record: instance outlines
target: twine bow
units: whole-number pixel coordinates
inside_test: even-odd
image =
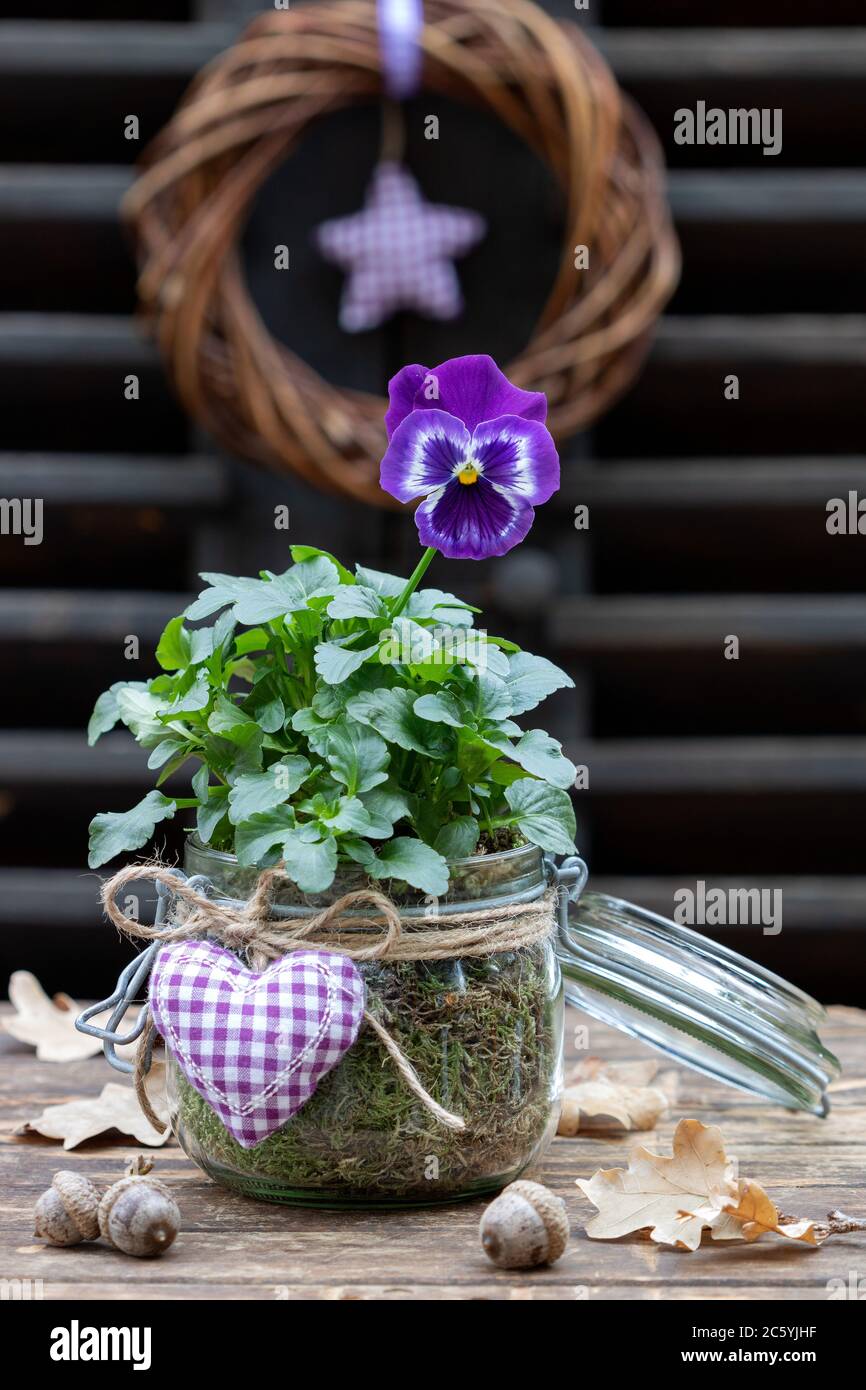
[[[295,950],[319,946],[360,962],[373,960],[408,961],[446,959],[458,956],[486,956],[527,946],[547,937],[554,927],[553,889],[534,902],[489,907],[480,912],[436,913],[434,928],[407,929],[394,903],[380,891],[366,888],[349,892],[317,913],[285,919],[273,916],[274,897],[281,885],[293,883],[280,866],[261,872],[252,896],[239,907],[223,902],[218,904],[163,864],[129,865],[103,884],[101,901],[110,920],[127,937],[167,943],[205,937],[215,938],[229,949],[245,953],[253,968],[259,969]],[[148,925],[126,915],[117,905],[116,896],[130,882],[145,880],[161,883],[170,889],[183,913],[182,919],[166,926]],[[379,1038],[406,1084],[439,1122],[452,1130],[464,1130],[465,1120],[442,1107],[424,1087],[410,1061],[371,1011],[364,1009],[364,1019]],[[148,1099],[144,1083],[155,1034],[153,1020],[149,1017],[139,1045],[134,1075],[136,1093],[143,1112],[158,1131],[164,1126]]]

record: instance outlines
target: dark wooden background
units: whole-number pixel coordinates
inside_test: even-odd
[[[724,928],[722,938],[829,1000],[866,1004],[864,809],[866,805],[866,538],[826,535],[826,500],[866,486],[864,431],[866,163],[866,35],[855,0],[827,0],[818,16],[804,0],[735,0],[721,8],[670,0],[592,0],[589,16],[555,0],[546,7],[588,25],[622,83],[654,121],[671,163],[670,188],[685,268],[641,381],[603,423],[564,449],[563,487],[521,550],[500,562],[438,570],[432,579],[485,604],[489,625],[549,654],[578,675],[578,693],[551,701],[551,725],[591,777],[576,799],[580,842],[597,885],[670,913],[675,889],[696,883],[783,889],[784,931]],[[106,989],[125,953],[96,911],[96,876],[86,873],[86,825],[95,811],[126,808],[150,785],[142,756],[121,734],[88,751],[82,731],[96,695],[113,680],[150,675],[152,641],[192,590],[198,568],[285,567],[287,537],[272,527],[274,504],[290,505],[292,540],[321,544],[350,558],[408,571],[418,551],[412,523],[321,497],[303,485],[221,456],[182,418],[151,347],[133,325],[134,269],[116,214],[136,156],[169,115],[195,69],[230,41],[249,6],[218,0],[189,4],[124,0],[2,0],[0,10],[0,495],[44,498],[45,543],[0,537],[0,985],[14,967],[34,968],[48,987],[90,996]],[[525,341],[558,254],[559,208],[545,170],[490,121],[421,98],[409,108],[409,158],[428,196],[481,209],[491,220],[490,238],[460,266],[470,311],[460,324],[439,327],[407,317],[376,333],[348,338],[335,327],[340,277],[309,253],[309,229],[324,217],[357,208],[378,148],[375,109],[327,121],[263,192],[247,227],[245,250],[250,287],[273,329],[337,382],[379,390],[400,363],[484,349],[503,361]],[[784,108],[784,149],[774,160],[748,148],[675,147],[673,111],[697,102]],[[275,242],[292,246],[292,272],[272,270]],[[420,135],[429,109],[442,119],[439,144]],[[575,504],[590,505],[589,535],[573,530]],[[124,401],[123,376],[140,374],[141,400]],[[140,144],[122,138],[125,115],[141,119]],[[125,635],[140,637],[142,661],[123,660]],[[723,638],[740,636],[740,661],[723,660]],[[740,401],[723,399],[726,374],[740,376]]]

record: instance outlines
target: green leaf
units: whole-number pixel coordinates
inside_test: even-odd
[[[574,683],[570,677],[547,659],[524,652],[519,652],[509,658],[509,670],[505,681],[511,697],[512,713],[516,715],[532,709],[553,692],[561,688],[573,688]]]
[[[166,626],[157,645],[155,656],[159,664],[164,670],[169,671],[185,668],[190,662],[191,643],[190,637],[185,628],[183,616],[173,618]]]
[[[190,649],[189,664],[197,667],[215,655],[221,656],[224,648],[234,633],[235,621],[231,610],[227,608],[212,625],[189,630]]]
[[[408,677],[418,684],[427,683],[443,685],[450,680],[454,670],[453,664],[444,663],[437,659],[431,662],[418,665],[409,665],[408,670]]]
[[[265,733],[275,733],[283,728],[286,718],[286,713],[282,698],[278,692],[277,682],[273,673],[264,672],[243,703],[243,712],[253,718]]]
[[[215,626],[208,626],[200,628],[189,630],[187,634],[190,644],[189,665],[194,666],[201,665],[213,655],[216,637]]]
[[[207,617],[229,604],[233,604],[261,583],[256,579],[205,572],[199,576],[209,585],[185,611],[185,617],[191,620],[195,620]]]
[[[321,718],[313,708],[306,707],[294,712],[291,721],[291,726],[294,731],[301,733],[305,736],[312,751],[323,758],[327,750],[327,734],[332,722]]]
[[[328,888],[334,879],[337,863],[337,842],[331,834],[316,842],[307,839],[303,829],[288,832],[282,842],[282,857],[286,871],[303,893],[319,893]]]
[[[503,751],[529,773],[559,788],[568,789],[574,784],[577,769],[562,753],[560,743],[541,730],[536,729],[525,732],[516,745],[508,745],[508,740],[503,740]]]
[[[275,846],[282,843],[285,837],[295,826],[295,816],[291,806],[284,804],[269,811],[255,814],[248,820],[237,826],[235,832],[235,850],[239,863],[243,865],[262,865]]]
[[[494,644],[482,639],[476,642],[466,642],[465,647],[465,658],[466,664],[476,668],[480,673],[488,673],[496,677],[503,678],[507,677],[509,669],[507,656]],[[477,635],[480,639],[480,634],[470,634]]]
[[[120,717],[117,694],[129,684],[125,682],[116,682],[98,697],[87,728],[87,739],[89,746],[93,746],[100,737],[114,728]],[[147,685],[142,682],[133,683],[139,690],[147,691]]]
[[[209,794],[209,782],[210,770],[204,763],[196,772],[191,779],[191,783],[193,791],[198,800],[203,802],[207,801]]]
[[[236,656],[243,656],[249,653],[265,650],[268,646],[269,640],[268,632],[263,627],[257,627],[247,631],[239,633],[235,640],[235,646],[234,651]]]
[[[237,778],[229,794],[229,819],[234,824],[249,820],[255,814],[273,809],[289,799],[310,774],[311,769],[309,761],[301,755],[288,755],[262,772],[244,774]]]
[[[450,594],[437,589],[428,588],[417,591],[410,596],[405,612],[407,617],[420,621],[431,620],[439,624],[461,627],[472,627],[473,614],[480,611],[465,603]]]
[[[318,555],[294,565],[285,573],[266,580],[258,581],[239,598],[234,609],[236,619],[241,623],[253,625],[269,621],[286,614],[307,609],[310,598],[334,595],[340,584],[339,576],[335,565],[323,555]]]
[[[321,820],[326,822],[329,829],[341,832],[351,832],[376,838],[386,838],[391,834],[392,826],[388,820],[374,816],[358,796],[344,796],[332,805],[322,809]]]
[[[434,847],[446,860],[451,861],[467,858],[473,855],[479,836],[479,826],[474,817],[466,815],[457,818],[445,824],[439,831],[434,842]]]
[[[441,854],[416,838],[406,836],[386,841],[376,854],[376,868],[370,871],[379,879],[391,878],[403,881],[427,894],[441,896],[446,893],[448,885],[448,866]]]
[[[156,717],[158,713],[165,711],[166,707],[162,698],[150,692],[148,688],[140,682],[120,686],[117,693],[117,702],[120,719],[134,735],[138,742],[145,746],[158,743],[165,737],[165,726]]]
[[[463,728],[466,722],[465,712],[459,700],[449,691],[443,691],[439,693],[420,696],[414,703],[414,714],[420,718],[435,723],[442,723],[458,729]]]
[[[319,685],[312,700],[312,708],[322,719],[331,720],[344,714],[349,700],[362,693],[378,692],[384,689],[390,689],[397,680],[397,674],[374,660],[360,668],[339,685]]]
[[[375,619],[383,616],[385,610],[380,596],[373,590],[359,584],[350,586],[342,586],[327,607],[327,615],[333,619]]]
[[[373,817],[388,824],[390,834],[394,824],[408,816],[410,811],[409,798],[389,780],[362,794],[363,803]]]
[[[187,741],[183,739],[170,737],[163,740],[154,748],[149,757],[147,763],[148,768],[152,770],[158,769],[188,747]]]
[[[168,707],[165,713],[174,716],[178,714],[202,711],[209,704],[211,689],[206,672],[201,672],[194,680],[184,694],[179,694]]]
[[[221,776],[232,783],[242,774],[261,771],[263,752],[263,735],[256,725],[248,724],[237,728],[233,739],[212,735],[205,740],[203,750],[199,755],[206,759],[208,766],[219,772]]]
[[[346,650],[342,644],[345,639],[321,643],[316,646],[314,657],[315,666],[318,674],[329,685],[339,685],[361,666],[377,649],[379,643],[357,650]]]
[[[460,736],[457,751],[457,765],[467,783],[471,785],[478,779],[489,775],[489,768],[500,758],[500,751],[485,738],[472,733],[465,733]]]
[[[204,844],[209,844],[217,826],[226,815],[228,788],[221,785],[208,788],[208,767],[202,767],[193,779],[193,787],[200,802],[196,814],[197,822],[196,827],[198,836]]]
[[[322,721],[330,721],[341,716],[345,711],[346,700],[345,695],[347,689],[357,678],[358,672],[351,676],[341,686],[320,686],[313,695],[312,706],[313,713]]]
[[[112,812],[99,814],[91,821],[88,862],[90,868],[98,868],[123,852],[139,849],[152,837],[156,824],[175,815],[175,800],[166,797],[154,789],[145,798],[129,811],[121,813]]]
[[[256,723],[240,710],[234,702],[222,693],[218,693],[216,699],[214,708],[209,717],[207,723],[211,732],[238,743],[244,743],[253,738],[256,732],[260,732]]]
[[[506,801],[514,814],[513,819],[527,840],[552,853],[569,854],[575,852],[574,838],[576,831],[576,822],[571,799],[565,791],[530,778],[522,778],[512,783],[505,791]]]
[[[402,593],[406,585],[407,581],[396,576],[357,565],[355,571],[356,582],[370,588],[384,597],[397,597]]]
[[[504,682],[496,675],[486,671],[479,672],[470,690],[470,697],[478,721],[486,723],[506,718],[512,712],[511,699]]]
[[[365,840],[351,836],[346,836],[341,839],[340,844],[341,851],[363,867],[371,876],[375,876],[375,871],[377,864],[375,852],[372,847]]]
[[[509,786],[512,782],[522,779],[524,775],[524,769],[515,764],[498,761],[490,767],[487,775],[492,782],[501,786]]]
[[[416,621],[401,616],[395,619],[381,634],[380,662],[384,665],[419,666],[435,662],[447,665],[452,664],[448,655],[431,631]]]
[[[412,691],[399,687],[361,694],[348,701],[346,710],[351,717],[371,727],[387,741],[407,750],[438,760],[443,757],[449,745],[438,730],[430,727],[430,722],[416,716],[413,708],[416,698]]]
[[[326,759],[335,778],[346,787],[349,794],[354,795],[367,791],[387,780],[390,757],[387,745],[382,738],[365,726],[354,721],[346,720],[330,726],[326,735]]]
[[[492,644],[497,646],[505,652],[509,654],[515,654],[521,651],[520,646],[516,643],[500,636],[496,636],[487,633],[487,641]]]
[[[317,557],[324,557],[332,563],[337,570],[341,585],[352,585],[356,582],[354,577],[346,567],[331,553],[318,548],[299,544],[290,546],[290,552],[294,562],[299,563]]]
[[[247,703],[246,712],[253,714],[259,726],[264,733],[273,734],[281,730],[284,726],[286,718],[286,712],[281,698],[277,695],[252,707]]]

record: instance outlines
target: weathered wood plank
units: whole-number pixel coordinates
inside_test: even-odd
[[[611,64],[619,80],[627,83],[650,80],[677,83],[687,77],[688,82],[724,78],[740,83],[746,79],[834,79],[859,76],[866,68],[866,36],[862,28],[823,29],[818,27],[797,29],[770,28],[666,29],[635,28],[593,30],[593,39]]]
[[[117,222],[120,201],[134,179],[133,172],[123,166],[73,165],[0,165],[0,218],[3,222],[34,221]]]
[[[190,603],[193,596],[173,593],[155,593],[138,590],[98,591],[68,589],[60,590],[21,590],[0,595],[0,641],[33,641],[49,643],[64,641],[122,644],[126,634],[135,634],[141,642],[151,643],[158,638],[166,622]]]
[[[849,931],[862,932],[866,926],[866,877],[801,876],[749,877],[746,885],[743,879],[712,875],[704,878],[708,887],[726,892],[744,888],[780,893],[784,904],[784,931],[820,928],[822,935],[842,933],[850,949]],[[676,905],[675,893],[695,883],[695,877],[631,875],[593,876],[591,885],[594,891],[631,901],[667,917],[672,916]],[[0,886],[4,878],[0,872]]]
[[[860,793],[866,790],[866,738],[765,738],[755,737],[723,739],[652,739],[576,741],[566,750],[576,763],[588,765],[593,795],[684,792],[711,794],[793,792],[801,793],[834,790]]]
[[[866,495],[866,457],[829,457],[821,458],[712,458],[676,461],[646,459],[638,462],[606,460],[601,464],[568,463],[564,471],[562,488],[551,505],[570,511],[580,503],[618,510],[669,509],[774,507],[818,509],[823,512],[830,497],[846,497],[850,489]]]
[[[722,650],[726,635],[735,633],[742,643],[763,649],[806,650],[841,648],[859,650],[866,646],[866,597],[842,594],[820,595],[782,595],[617,596],[605,595],[560,599],[549,621],[549,635],[559,649],[581,654],[609,651],[657,650],[686,647],[692,651]]]
[[[861,222],[866,218],[866,173],[859,169],[709,170],[670,170],[667,181],[670,204],[678,224],[756,223],[789,224]],[[6,165],[0,165],[0,221],[116,221],[120,202],[136,176],[124,165]]]
[[[160,365],[156,347],[131,318],[123,315],[55,314],[19,314],[0,314],[0,364],[13,363],[18,366],[47,367],[54,365],[104,366],[116,365],[119,373]]]
[[[862,28],[748,29],[594,29],[591,35],[622,82],[655,80],[708,79],[780,78],[827,79],[862,76],[866,71],[866,37]],[[0,24],[0,75],[40,77],[59,73],[78,76],[189,76],[233,41],[238,27],[230,24],[91,23],[85,26],[59,22],[41,23],[9,20]]]
[[[0,75],[41,77],[61,74],[65,77],[125,76],[188,77],[231,43],[237,32],[237,26],[216,23],[204,24],[180,24],[136,22],[78,24],[57,22],[29,22],[12,20],[0,23]]]
[[[866,1235],[840,1237],[816,1251],[786,1247],[769,1239],[752,1246],[703,1247],[692,1256],[635,1240],[590,1242],[582,1229],[592,1210],[574,1184],[598,1168],[622,1165],[638,1142],[665,1152],[677,1119],[688,1113],[719,1124],[743,1171],[763,1181],[784,1209],[820,1218],[832,1206],[860,1212],[863,1202],[862,1148],[866,1132],[866,1016],[856,1010],[832,1010],[821,1035],[842,1058],[846,1071],[833,1088],[834,1108],[826,1121],[778,1110],[685,1071],[676,1111],[653,1134],[557,1139],[536,1174],[565,1198],[573,1228],[567,1255],[550,1270],[503,1272],[487,1264],[476,1242],[480,1202],[411,1212],[323,1212],[273,1207],[247,1201],[206,1182],[174,1143],[155,1154],[159,1171],[175,1188],[185,1221],[182,1234],[169,1254],[156,1264],[124,1260],[98,1244],[51,1251],[32,1238],[31,1206],[58,1166],[74,1167],[99,1184],[110,1181],[132,1146],[120,1137],[91,1142],[68,1155],[48,1140],[11,1137],[10,1130],[47,1103],[97,1091],[108,1074],[100,1059],[61,1067],[36,1063],[30,1050],[1,1036],[2,1076],[0,1154],[0,1220],[3,1268],[8,1277],[42,1279],[45,1298],[331,1300],[537,1300],[770,1299],[784,1301],[826,1297],[828,1279],[843,1276],[866,1256]],[[647,1055],[638,1044],[590,1020],[590,1049],[613,1060]],[[570,1013],[567,1039],[580,1017]]]
[[[147,753],[122,733],[105,735],[95,747],[89,749],[83,734],[46,729],[38,731],[0,731],[0,779],[6,785],[24,784],[31,788],[64,786],[68,788],[92,785],[132,787],[151,783],[154,775],[146,768]]]
[[[814,362],[859,365],[866,363],[866,315],[850,314],[822,315],[783,314],[760,316],[735,315],[667,316],[658,323],[652,354],[658,364],[727,362],[734,351],[737,361],[752,363]],[[99,364],[120,360],[125,366],[150,365],[157,361],[157,349],[130,318],[121,315],[29,314],[0,314],[0,363],[43,364],[84,361]]]
[[[715,315],[689,317],[672,315],[662,318],[657,327],[652,356],[657,366],[683,363],[698,364],[739,364],[774,363],[866,364],[866,316],[854,314],[831,315],[780,314],[755,316]]]
[[[189,508],[209,512],[224,505],[231,493],[228,470],[221,460],[204,456],[154,457],[116,454],[104,457],[82,454],[46,454],[21,452],[0,455],[0,493],[7,497],[25,495],[62,506],[84,504],[94,506],[141,505]]]
[[[671,170],[668,175],[668,194],[675,219],[680,224],[724,223],[819,224],[860,223],[866,216],[866,173],[859,169],[733,170],[689,170]]]
[[[655,0],[652,10],[652,25],[678,27],[701,26],[710,31],[742,26],[748,29],[788,28],[813,24],[817,13],[813,0],[786,0],[784,7],[770,0],[728,0],[724,8],[695,6],[692,0]],[[646,23],[648,13],[644,0],[605,0],[603,10],[605,26],[639,26]],[[859,0],[824,0],[820,10],[821,26],[849,26],[858,24],[862,17]]]

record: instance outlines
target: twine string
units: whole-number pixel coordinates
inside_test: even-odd
[[[253,968],[259,969],[293,951],[318,946],[361,962],[384,958],[392,962],[441,960],[459,956],[487,956],[531,945],[548,937],[554,928],[554,889],[531,903],[493,905],[479,912],[436,913],[435,928],[413,927],[408,930],[393,901],[374,888],[350,891],[317,913],[285,919],[274,916],[274,899],[280,887],[293,882],[280,866],[262,872],[249,899],[240,906],[215,902],[163,864],[127,865],[102,885],[102,902],[109,919],[127,937],[167,943],[211,937],[232,950],[244,953]],[[164,926],[142,923],[124,913],[117,904],[117,896],[128,883],[143,880],[164,884],[173,893],[181,919]],[[439,1123],[455,1130],[465,1129],[465,1121],[440,1105],[423,1086],[414,1067],[381,1023],[365,1008],[364,1019],[384,1046],[402,1079]],[[137,1051],[134,1078],[136,1093],[143,1112],[157,1130],[163,1129],[145,1089],[147,1062],[153,1039],[153,1020],[149,1017]]]

